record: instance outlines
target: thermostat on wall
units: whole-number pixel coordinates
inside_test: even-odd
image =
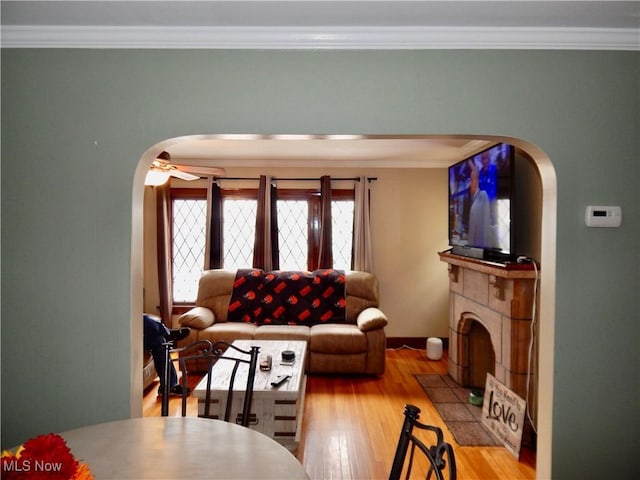
[[[587,206],[586,210],[585,219],[586,225],[589,227],[619,227],[621,224],[622,214],[620,206]]]

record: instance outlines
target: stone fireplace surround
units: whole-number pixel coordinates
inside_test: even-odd
[[[535,372],[531,372],[529,397],[526,390],[529,352],[536,272],[532,264],[509,263],[505,264],[484,261],[443,252],[439,253],[441,261],[448,263],[450,292],[448,372],[451,377],[461,385],[469,385],[472,366],[470,362],[471,340],[470,330],[476,321],[488,332],[495,357],[495,368],[492,374],[501,382],[528,402],[530,411],[535,411],[537,384]],[[537,365],[537,354],[533,350],[532,369]]]

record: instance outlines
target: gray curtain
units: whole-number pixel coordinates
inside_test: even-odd
[[[367,177],[361,177],[355,186],[354,218],[353,239],[352,269],[361,271],[372,272],[373,267],[372,260],[372,253],[370,227],[370,185]]]

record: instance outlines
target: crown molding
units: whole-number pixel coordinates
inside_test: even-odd
[[[576,50],[640,50],[640,29],[587,29],[530,28],[404,27],[275,27],[265,28],[243,27],[123,27],[101,26],[84,27],[72,26],[3,26],[1,34],[2,48],[89,48],[130,49],[139,48],[182,49],[336,49],[501,49]]]

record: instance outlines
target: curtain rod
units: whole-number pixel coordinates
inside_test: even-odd
[[[271,177],[271,181],[319,181],[322,179],[317,177],[309,178],[283,178]],[[213,179],[214,181],[221,180],[252,180],[259,181],[261,178],[251,177],[226,177],[214,176]],[[341,181],[360,181],[360,177],[330,177],[330,180]],[[368,182],[376,181],[378,177],[365,177]]]

